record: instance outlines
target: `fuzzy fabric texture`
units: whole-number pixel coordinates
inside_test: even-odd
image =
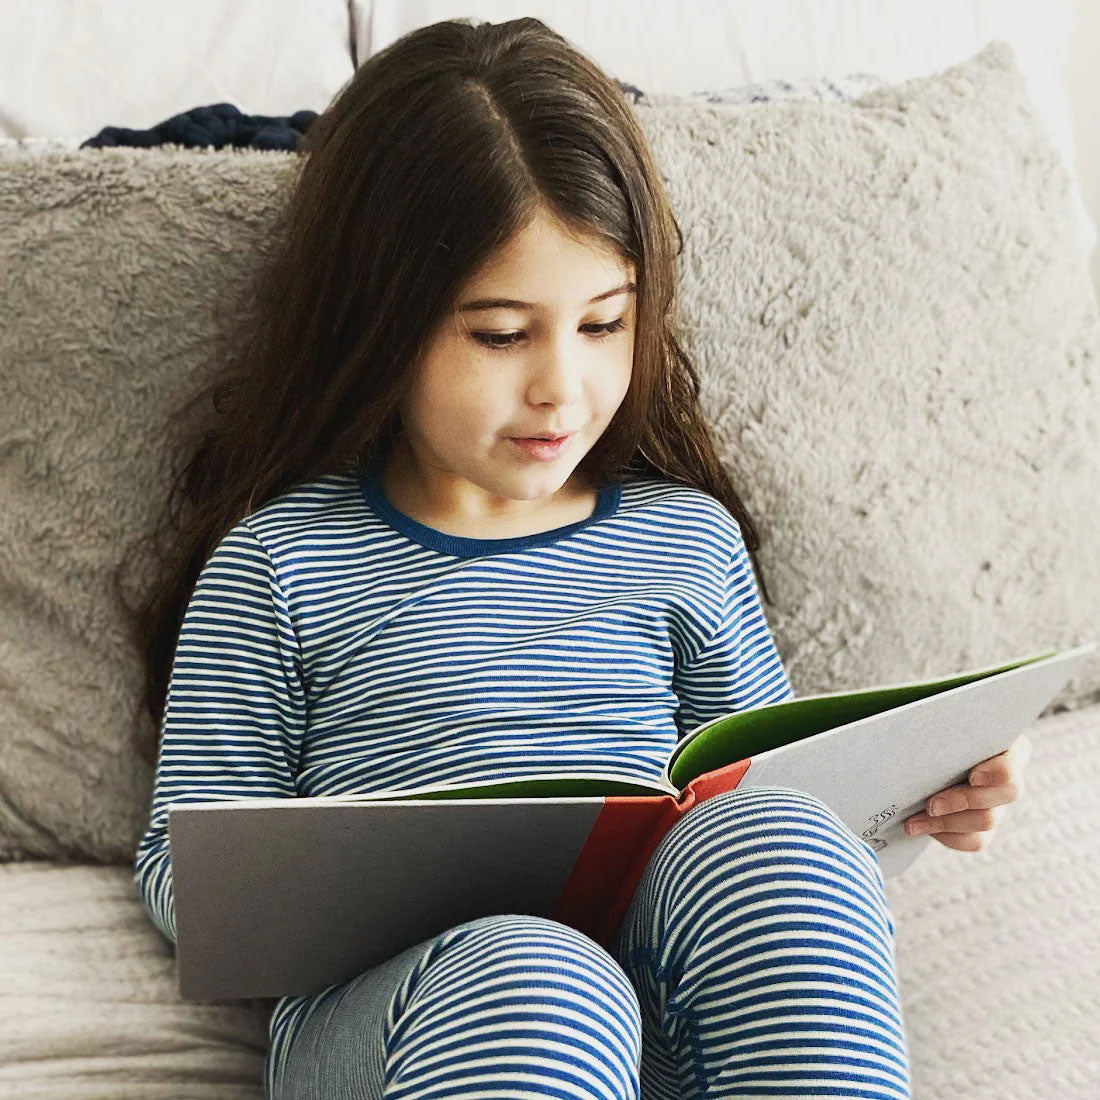
[[[1100,616],[1098,315],[1086,265],[1076,246],[1064,167],[1038,128],[1010,47],[997,42],[958,67],[841,102],[637,105],[684,235],[681,315],[721,454],[762,532],[761,563],[773,601],[765,610],[798,695],[916,678],[1093,640]],[[130,561],[133,589],[121,599],[109,589],[110,572],[151,523],[167,492],[165,460],[188,425],[165,426],[165,416],[206,384],[218,318],[264,250],[293,166],[290,153],[166,148],[51,151],[0,159],[0,546],[0,861],[0,897],[0,1093],[73,1098],[260,1097],[266,1005],[193,1006],[177,999],[172,950],[138,906],[129,865],[146,821],[152,777],[129,740],[142,722],[140,662],[129,641],[129,601],[149,576],[140,556]],[[1091,664],[1035,726],[1027,795],[1001,819],[988,852],[958,853],[935,844],[904,876],[888,881],[916,1097],[1092,1097],[1100,1072],[1094,1032],[1100,964],[1094,917],[1100,902],[1095,846],[1100,772],[1100,672]],[[115,867],[68,866],[64,860],[114,861]]]

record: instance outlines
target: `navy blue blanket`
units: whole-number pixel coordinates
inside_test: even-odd
[[[112,146],[149,147],[168,143],[186,146],[229,146],[260,149],[295,149],[305,131],[317,116],[317,111],[302,109],[289,116],[244,115],[231,103],[217,104],[197,107],[169,118],[148,129],[132,129],[115,126],[104,127],[99,133],[81,143],[80,148]]]

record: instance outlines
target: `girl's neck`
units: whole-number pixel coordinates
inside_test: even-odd
[[[598,492],[579,469],[551,499],[521,513],[497,516],[472,516],[459,514],[431,500],[418,479],[415,464],[404,454],[395,452],[384,461],[379,472],[379,480],[383,494],[396,509],[417,522],[445,534],[474,538],[507,538],[527,536],[558,528],[589,518],[597,507]]]

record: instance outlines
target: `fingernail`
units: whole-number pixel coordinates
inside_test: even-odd
[[[926,822],[913,822],[908,827],[911,835],[918,835],[930,832],[930,825]]]
[[[972,777],[971,782],[972,785],[991,785],[992,781],[992,777],[987,773],[979,773]]]

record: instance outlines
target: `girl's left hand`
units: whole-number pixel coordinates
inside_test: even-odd
[[[946,847],[963,851],[979,851],[985,846],[996,823],[995,812],[997,808],[1017,800],[1024,792],[1023,771],[1031,755],[1032,744],[1026,735],[1021,735],[1009,750],[980,763],[971,770],[968,783],[947,788],[931,797],[926,805],[926,812],[906,819],[905,830],[910,836],[926,831]],[[929,827],[914,831],[912,823],[921,823]],[[980,781],[988,776],[986,783]]]

